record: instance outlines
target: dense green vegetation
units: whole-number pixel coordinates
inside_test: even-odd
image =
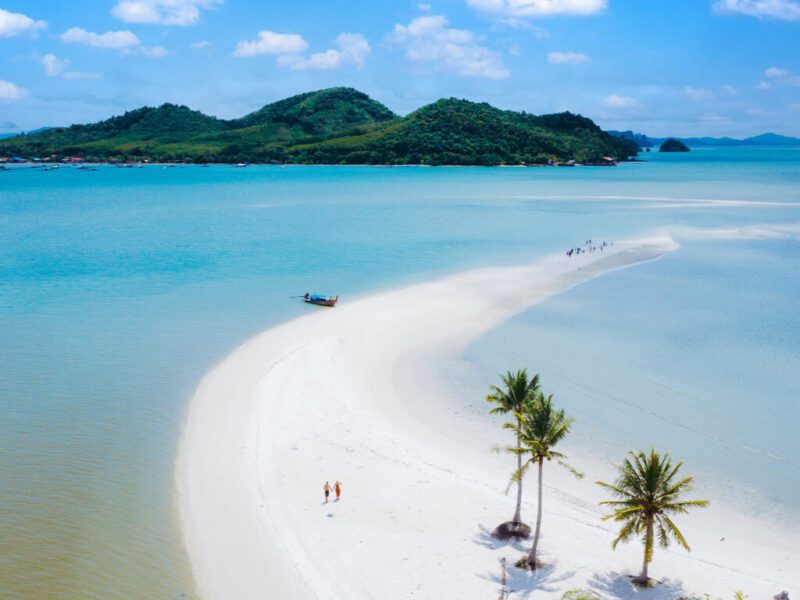
[[[454,99],[440,100],[402,118],[361,92],[347,88],[332,88],[280,100],[239,119],[224,121],[181,106],[166,104],[156,108],[144,107],[95,124],[50,129],[0,141],[0,156],[54,157],[75,156],[98,161],[211,162],[277,162],[319,164],[396,164],[462,165],[543,164],[553,161],[599,162],[606,156],[620,161],[637,154],[637,143],[604,132],[589,119],[568,112],[542,116],[499,110],[487,104]]]
[[[690,150],[688,146],[681,141],[673,138],[669,138],[661,144],[659,151],[662,152],[689,152]]]

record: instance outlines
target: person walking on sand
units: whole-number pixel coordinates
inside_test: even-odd
[[[331,490],[331,487],[328,481],[326,481],[324,487],[325,503],[328,503]]]
[[[341,493],[341,482],[337,480],[334,485],[334,490],[336,497],[336,501],[339,501]]]

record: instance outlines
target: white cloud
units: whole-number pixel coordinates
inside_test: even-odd
[[[613,94],[605,97],[603,100],[604,105],[611,108],[630,108],[638,106],[639,104],[638,100],[632,97]]]
[[[198,51],[210,51],[212,47],[211,42],[203,40],[205,41],[200,41],[189,44],[191,48]]]
[[[423,12],[427,12],[431,11],[432,7],[430,4],[426,3],[418,3],[417,6],[418,10],[422,11]]]
[[[766,69],[764,73],[766,77],[775,79],[778,78],[782,78],[787,77],[790,73],[788,70],[780,68],[775,67],[771,67]]]
[[[682,91],[682,95],[691,100],[696,101],[702,101],[711,99],[714,95],[712,91],[706,89],[696,88],[689,86],[684,86]]]
[[[138,53],[147,56],[155,58],[161,58],[169,55],[169,52],[164,46],[144,47],[143,46],[138,49]]]
[[[721,14],[741,14],[761,18],[772,18],[793,21],[800,20],[800,3],[794,0],[717,0],[713,6],[714,11]]]
[[[46,54],[41,61],[45,69],[45,74],[49,77],[55,77],[61,75],[64,71],[69,60],[63,59],[58,59],[54,54]]]
[[[516,17],[504,17],[502,18],[498,18],[495,22],[496,24],[514,29],[526,29],[534,27],[529,21]]]
[[[362,69],[367,56],[372,52],[370,46],[363,34],[343,33],[337,37],[336,42],[340,49],[330,49],[324,52],[313,54],[307,58],[296,55],[284,55],[279,57],[277,64],[299,70],[312,69],[334,69],[348,65],[352,65]]]
[[[13,100],[22,98],[27,95],[27,91],[11,82],[0,79],[0,100]]]
[[[467,0],[468,5],[479,10],[493,15],[511,17],[544,17],[566,15],[586,16],[601,13],[607,8],[608,0]]]
[[[308,44],[300,34],[287,34],[277,33],[267,30],[258,33],[258,39],[250,41],[240,41],[233,53],[233,56],[240,57],[245,57],[263,55],[299,54],[308,49]]]
[[[800,77],[792,72],[786,69],[772,66],[768,68],[764,71],[764,76],[767,80],[762,80],[756,87],[756,89],[763,90],[769,89],[774,86],[785,86],[800,87]]]
[[[100,34],[77,27],[73,27],[61,34],[60,39],[66,44],[77,43],[103,49],[116,49],[128,54],[137,54],[157,58],[165,57],[169,52],[162,46],[147,47],[142,45],[140,39],[134,34],[128,30],[116,31],[110,31]]]
[[[506,78],[510,75],[499,54],[481,45],[479,37],[470,30],[450,28],[446,17],[440,15],[415,18],[407,25],[396,24],[393,32],[388,38],[390,42],[404,49],[406,57],[413,62],[432,64],[440,69],[460,76],[499,79]]]
[[[721,87],[722,94],[728,96],[737,96],[738,94],[738,90],[734,86],[727,84]]]
[[[0,8],[0,38],[11,37],[26,33],[35,35],[37,31],[46,27],[46,22],[41,20],[35,20],[21,13],[14,13]]]
[[[550,38],[550,32],[546,28],[535,25],[526,19],[515,17],[501,17],[495,19],[493,29],[498,29],[503,27],[507,27],[513,29],[521,29],[530,31],[536,39],[544,40]]]
[[[87,45],[98,48],[115,49],[133,48],[141,45],[141,42],[137,36],[131,32],[126,30],[120,31],[110,31],[100,34],[88,31],[82,28],[77,27],[73,27],[61,34],[60,38],[65,44],[76,43]]]
[[[64,59],[60,59],[53,54],[47,54],[42,57],[41,62],[45,69],[46,76],[51,77],[60,77],[66,79],[97,79],[101,77],[99,74],[95,73],[72,71],[68,71],[67,66],[70,60]]]
[[[590,59],[586,54],[569,51],[565,52],[556,51],[548,53],[548,62],[551,64],[581,64],[586,62]]]
[[[112,14],[117,18],[129,23],[170,25],[185,26],[198,24],[200,18],[200,9],[211,9],[218,5],[222,4],[224,0],[120,0],[112,9]]]

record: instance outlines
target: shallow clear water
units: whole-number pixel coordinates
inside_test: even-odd
[[[745,484],[775,500],[776,511],[798,496],[796,391],[800,382],[798,315],[792,297],[800,282],[797,239],[704,241],[686,236],[685,229],[800,224],[800,150],[715,150],[678,155],[643,154],[649,162],[610,168],[541,169],[298,167],[196,167],[0,172],[0,587],[14,598],[191,598],[191,579],[174,520],[172,468],[184,407],[201,375],[244,340],[267,327],[310,309],[288,297],[308,291],[339,293],[343,298],[475,266],[526,262],[587,239],[613,239],[669,227],[683,230],[683,249],[664,259],[600,277],[528,312],[474,344],[468,354],[489,385],[500,371],[523,364],[542,372],[546,384],[578,416],[584,441],[609,451],[650,443],[664,444],[732,489]],[[697,199],[774,202],[770,205],[697,203]],[[653,199],[690,199],[686,204]]]
[[[800,381],[800,324],[796,298],[800,285],[800,244],[797,239],[684,241],[680,250],[652,262],[601,276],[547,301],[486,335],[469,349],[467,356],[486,380],[510,368],[524,365],[541,375],[544,386],[577,421],[571,443],[597,459],[619,463],[627,450],[646,450],[653,446],[687,462],[686,470],[697,477],[702,493],[745,511],[759,504],[759,514],[796,522],[800,516],[800,408],[797,397]]]

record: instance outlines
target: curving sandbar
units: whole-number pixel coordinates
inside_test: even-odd
[[[206,375],[190,404],[178,455],[176,478],[180,519],[199,594],[203,599],[460,599],[498,597],[498,557],[518,558],[517,548],[495,545],[485,532],[511,516],[514,498],[503,495],[509,477],[511,459],[488,451],[508,436],[484,414],[463,410],[464,399],[452,398],[451,384],[434,375],[437,365],[456,358],[471,340],[531,305],[604,272],[650,260],[678,247],[665,236],[617,243],[604,251],[570,257],[552,256],[525,267],[481,269],[378,294],[328,310],[320,309],[267,331],[247,342]],[[587,480],[577,482],[551,468],[545,493],[544,560],[552,565],[535,576],[513,571],[509,585],[516,590],[536,589],[535,596],[558,598],[564,590],[592,586],[606,597],[627,597],[624,572],[635,572],[642,557],[636,544],[610,551],[612,525],[600,524],[594,479],[611,476],[606,465],[586,466]],[[798,552],[775,546],[777,537],[739,517],[735,522],[718,508],[685,526],[695,552],[658,552],[651,571],[667,580],[647,598],[676,597],[684,592],[711,592],[730,597],[735,589],[744,588],[754,599],[798,583],[791,566]],[[343,501],[323,504],[323,482],[343,481]],[[533,481],[528,484],[524,514],[534,515]],[[485,387],[473,391],[478,399],[485,394]]]

